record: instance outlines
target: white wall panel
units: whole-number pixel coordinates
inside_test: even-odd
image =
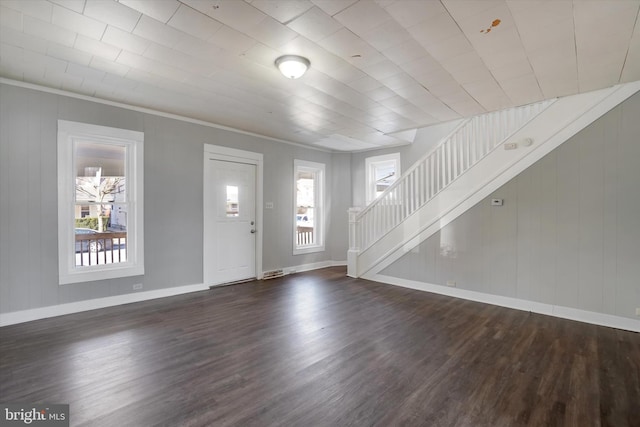
[[[26,307],[30,307],[29,294],[29,271],[31,267],[30,253],[28,247],[29,225],[28,217],[29,213],[29,196],[28,192],[29,172],[28,164],[29,158],[29,133],[26,138],[20,138],[21,133],[29,132],[29,121],[28,117],[29,103],[27,98],[24,102],[14,104],[2,109],[3,119],[6,115],[9,140],[22,140],[22,144],[13,144],[9,147],[7,158],[3,157],[3,168],[9,169],[9,184],[8,193],[1,199],[10,203],[7,211],[9,222],[9,234],[3,237],[3,245],[7,245],[8,258],[7,262],[8,280],[18,285],[9,290],[9,301],[14,301]],[[20,191],[16,191],[14,184],[22,183]]]
[[[482,277],[478,279],[484,284],[484,289],[490,289],[491,293],[515,297],[517,293],[516,287],[517,243],[517,222],[516,217],[517,204],[512,202],[517,198],[517,187],[515,182],[509,182],[491,195],[489,199],[498,198],[508,201],[502,206],[491,206],[489,200],[479,204],[483,213],[480,219],[482,234],[482,244],[480,260],[482,267]],[[489,264],[493,268],[485,268]]]
[[[456,286],[468,286],[470,290],[476,288],[481,290],[486,284],[486,279],[482,274],[483,268],[481,259],[476,255],[482,248],[483,235],[482,228],[477,226],[474,215],[463,216],[463,221],[464,227],[460,228],[455,234],[454,248],[453,249],[455,256],[455,271],[459,273],[452,276],[450,279],[455,281]],[[475,279],[479,277],[479,281]]]
[[[539,161],[539,184],[537,188],[539,204],[538,209],[539,219],[539,245],[537,249],[538,253],[536,258],[538,262],[536,280],[531,290],[531,297],[535,301],[552,304],[555,298],[557,270],[557,208],[556,204],[557,196],[557,159],[554,155],[545,157]]]
[[[517,297],[527,299],[538,302],[551,303],[554,299],[557,269],[557,236],[556,203],[557,195],[556,158],[553,154],[543,158],[537,163],[535,168],[530,168],[522,173],[516,180],[517,186],[517,214],[516,218],[518,227],[517,240]]]
[[[331,254],[331,259],[335,261],[345,261],[348,249],[348,241],[343,237],[348,235],[348,219],[347,212],[340,209],[345,206],[350,206],[352,196],[351,193],[351,170],[350,166],[351,158],[350,154],[344,153],[337,153],[332,154],[331,169],[326,173],[327,184],[331,197],[326,200],[326,209],[333,214],[326,221],[327,240],[326,245]]]
[[[40,275],[37,287],[40,293],[40,299],[31,305],[40,307],[58,301],[58,295],[57,276],[47,274],[47,272],[57,272],[58,266],[57,252],[58,248],[57,238],[51,238],[47,231],[57,229],[58,223],[56,214],[58,201],[57,196],[57,162],[52,160],[57,158],[57,122],[45,120],[39,119],[38,124],[40,131],[39,137],[40,141],[33,156],[39,157],[38,167],[40,168],[39,198],[42,210],[35,219],[40,221],[42,234],[40,240],[40,249],[38,270]],[[58,99],[55,95],[41,94],[37,100],[37,107],[40,117],[52,117],[57,114],[59,104]]]
[[[15,177],[21,177],[27,181],[27,208],[22,214],[28,223],[23,236],[28,250],[26,259],[22,261],[27,263],[28,280],[25,284],[28,291],[28,298],[31,305],[38,306],[41,301],[40,283],[42,278],[42,273],[39,265],[42,255],[44,255],[42,242],[43,230],[41,218],[44,207],[41,200],[41,165],[40,148],[42,137],[40,122],[37,117],[29,114],[27,126],[28,137],[25,146],[26,152],[25,167],[26,174],[15,171]],[[40,97],[36,94],[31,94],[28,98],[28,108],[39,110]]]
[[[516,295],[521,298],[529,300],[532,299],[532,288],[536,279],[537,255],[536,249],[539,245],[539,233],[540,227],[537,209],[539,203],[537,191],[535,191],[536,181],[536,174],[534,168],[529,168],[519,175],[515,182],[517,190],[516,198],[505,200],[505,203],[515,203],[517,206],[517,248],[517,260]]]
[[[555,153],[557,157],[558,167],[557,208],[558,212],[557,221],[558,236],[557,241],[557,279],[556,300],[558,304],[565,306],[575,306],[578,296],[578,266],[579,254],[578,250],[579,236],[579,196],[576,190],[579,185],[579,161],[573,148],[573,141],[569,141],[557,149]]]
[[[579,175],[580,179],[579,187],[575,189],[579,195],[579,215],[577,219],[579,223],[579,271],[578,275],[579,281],[578,308],[590,311],[601,312],[603,299],[603,213],[606,208],[603,203],[605,190],[603,184],[603,148],[606,131],[602,121],[594,123],[580,138],[576,153],[579,158],[580,166]]]
[[[606,292],[616,292],[616,314],[628,313],[640,307],[640,164],[640,145],[637,140],[640,133],[640,97],[636,95],[625,104],[629,104],[629,111],[622,109],[618,143],[618,157],[617,168],[618,174],[617,185],[607,190],[614,192],[617,196],[616,202],[617,214],[617,250],[615,256],[617,264],[617,275],[614,289],[607,285]]]
[[[617,284],[617,242],[618,228],[617,219],[618,213],[617,200],[618,196],[617,191],[605,191],[603,197],[604,212],[603,217],[603,277],[605,282]],[[619,171],[617,166],[619,153],[621,118],[621,110],[615,110],[603,118],[604,127],[611,130],[605,137],[605,148],[603,154],[603,184],[605,189],[616,189]],[[614,314],[616,307],[616,292],[609,291],[606,285],[603,295],[603,313]]]
[[[640,145],[637,138],[640,133],[640,94],[635,94],[472,208],[381,272],[385,276],[446,286],[447,280],[455,281],[458,288],[535,302],[636,319],[635,309],[640,306],[640,171]],[[442,247],[448,247],[447,242],[455,242],[456,258],[442,256]],[[490,207],[490,198],[503,198],[503,207]],[[427,255],[429,248],[438,248],[435,265]],[[478,232],[482,236],[478,245]]]

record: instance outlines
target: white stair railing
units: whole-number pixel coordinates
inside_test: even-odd
[[[352,212],[350,223],[350,251],[360,252],[365,250],[416,211],[466,171],[553,103],[554,99],[485,114],[465,120],[434,149],[410,168],[379,197],[359,213]]]

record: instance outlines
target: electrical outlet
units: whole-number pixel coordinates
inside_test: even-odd
[[[133,286],[133,290],[139,290],[143,289],[143,284],[139,283],[140,284],[134,284]]]
[[[453,280],[448,280],[446,283],[447,286],[450,287],[456,287],[456,282]]]

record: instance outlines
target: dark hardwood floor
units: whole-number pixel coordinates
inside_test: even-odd
[[[0,328],[0,401],[4,403],[70,403],[71,426],[447,426],[640,426],[640,334],[560,319],[345,277],[345,268],[331,268],[263,282],[253,282],[191,294],[82,313]]]

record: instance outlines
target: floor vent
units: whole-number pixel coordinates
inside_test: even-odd
[[[264,271],[263,280],[273,279],[274,278],[283,277],[285,272],[281,269],[276,269],[278,270],[274,270],[265,272]]]

